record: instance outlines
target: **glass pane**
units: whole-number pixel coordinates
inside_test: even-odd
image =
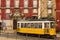
[[[39,28],[39,27],[38,23],[35,23],[35,28]]]
[[[42,28],[42,23],[39,23],[39,28]]]
[[[52,8],[52,1],[48,1],[48,8]]]
[[[10,8],[10,0],[6,0],[6,7],[9,8]]]
[[[33,9],[33,13],[37,13],[37,9]]]
[[[18,8],[19,6],[19,0],[15,0],[15,7]]]
[[[50,23],[51,28],[54,28],[55,27],[55,23],[53,22]]]
[[[28,7],[28,0],[24,0],[24,7]]]
[[[21,23],[21,27],[23,27],[23,23]]]
[[[24,13],[28,13],[28,9],[24,9]]]
[[[6,13],[10,13],[10,9],[6,9]]]
[[[35,23],[31,23],[31,28],[35,28]]]
[[[33,0],[33,7],[37,7],[37,0]]]
[[[44,23],[44,27],[46,28],[49,28],[49,23]]]
[[[48,13],[52,13],[52,9],[48,9]]]
[[[27,27],[30,28],[31,28],[31,23],[27,23]]]

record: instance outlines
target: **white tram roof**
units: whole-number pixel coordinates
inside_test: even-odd
[[[16,23],[37,23],[48,22],[56,22],[54,21],[19,21]]]

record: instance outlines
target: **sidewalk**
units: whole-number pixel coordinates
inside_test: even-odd
[[[16,30],[1,30],[2,33],[16,33]]]
[[[0,40],[16,40],[16,34],[15,30],[4,30],[6,31],[1,31]],[[18,39],[17,38],[17,40],[18,40]]]
[[[60,37],[60,34],[56,34],[57,37]]]

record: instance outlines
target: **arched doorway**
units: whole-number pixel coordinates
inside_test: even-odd
[[[17,21],[20,20],[21,20],[22,16],[19,10],[20,9],[14,9],[14,11],[11,15],[11,17],[13,21],[13,30],[17,29]]]

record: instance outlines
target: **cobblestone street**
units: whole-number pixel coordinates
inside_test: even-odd
[[[0,35],[0,40],[60,40],[60,35],[59,37],[60,34],[57,34],[57,38],[56,39],[52,39],[39,37],[35,37],[29,36],[17,35],[16,32],[10,30],[10,33],[9,31],[1,32]]]

